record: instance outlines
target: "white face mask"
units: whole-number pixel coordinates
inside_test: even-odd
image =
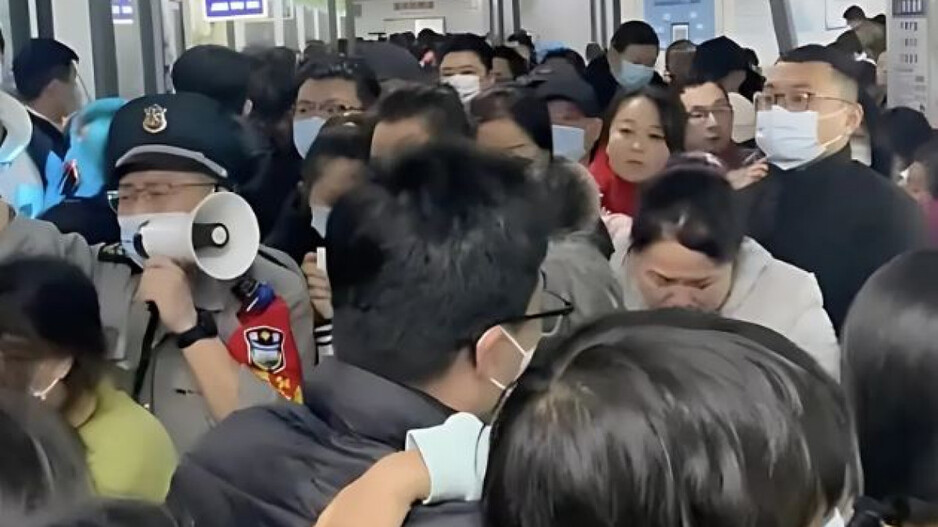
[[[312,217],[311,224],[312,228],[318,232],[325,239],[327,229],[328,219],[331,212],[331,207],[318,205],[311,206],[311,213]]]
[[[554,151],[555,156],[560,156],[574,162],[579,162],[586,154],[585,140],[586,132],[581,128],[559,125],[552,125],[552,131]]]
[[[298,120],[293,122],[293,139],[295,147],[302,158],[306,157],[310,148],[321,131],[327,120],[320,117],[312,117],[306,119]]]
[[[522,357],[518,372],[512,380],[506,385],[493,378],[489,378],[490,382],[502,391],[506,391],[509,385],[517,381],[526,370],[531,362],[536,349],[536,345],[529,350],[525,350],[511,334],[503,328],[499,326],[499,328],[505,336],[513,345]]]
[[[117,215],[120,231],[120,243],[126,255],[139,265],[143,266],[143,262],[147,259],[139,252],[137,245],[137,236],[142,228],[150,222],[191,222],[189,213],[150,213],[148,214],[124,215]]]
[[[481,90],[481,79],[479,76],[466,74],[459,74],[443,78],[443,82],[449,85],[455,89],[459,95],[461,101],[465,104],[471,101]]]
[[[773,106],[772,110],[757,111],[756,136],[756,143],[765,154],[768,162],[783,170],[791,170],[802,167],[816,160],[824,154],[826,147],[842,139],[843,134],[825,144],[821,143],[818,135],[819,113],[814,111],[792,112],[780,106]]]

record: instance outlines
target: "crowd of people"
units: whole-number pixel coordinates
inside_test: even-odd
[[[88,101],[73,49],[53,39],[33,39],[15,52],[14,89],[0,99],[0,525],[134,527],[204,526],[799,527],[938,525],[938,413],[930,378],[938,369],[938,280],[938,139],[924,115],[910,108],[892,108],[876,62],[885,62],[885,23],[851,7],[844,15],[851,28],[835,42],[791,48],[769,65],[725,35],[705,42],[676,41],[664,50],[652,26],[637,20],[621,24],[607,46],[544,49],[523,31],[496,47],[479,34],[396,34],[380,41],[312,43],[304,50],[193,46],[173,64],[170,93]]]

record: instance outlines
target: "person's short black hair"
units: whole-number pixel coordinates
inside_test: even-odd
[[[624,23],[619,26],[613,35],[611,41],[611,47],[620,53],[624,52],[629,45],[646,45],[655,46],[660,48],[660,40],[657,34],[649,24],[643,21],[633,20]]]
[[[827,46],[827,47],[838,50],[849,55],[854,56],[858,55],[864,52],[864,47],[859,37],[855,31],[851,29],[846,31],[837,37],[835,41]]]
[[[221,45],[199,45],[186,50],[173,65],[171,75],[174,89],[178,92],[190,92],[202,94],[217,101],[233,114],[240,115],[247,101],[252,70],[252,59],[244,54]]]
[[[581,77],[585,75],[587,66],[584,59],[579,53],[572,49],[568,48],[558,49],[549,51],[540,62],[543,64],[550,60],[555,59],[564,60],[572,66]]]
[[[605,54],[605,49],[600,44],[595,42],[590,42],[592,43],[587,44],[585,51],[585,57],[588,63],[593,61],[593,60],[602,56]]]
[[[885,14],[884,13],[880,13],[869,20],[871,20],[876,23],[884,27],[886,26],[887,22],[887,18]]]
[[[531,50],[533,59],[533,53],[536,49],[532,38],[525,30],[521,30],[514,33],[507,38],[507,42],[513,43],[517,43],[518,45],[526,47]]]
[[[252,101],[251,117],[263,122],[275,122],[279,121],[289,114],[295,102],[294,80],[296,72],[296,52],[286,47],[261,47],[259,48],[246,48],[243,53],[251,59],[251,71],[249,79],[247,96]]]
[[[906,163],[912,163],[917,151],[935,137],[935,133],[926,117],[919,111],[906,107],[898,107],[887,110],[882,118],[883,135],[888,139],[890,149]]]
[[[69,390],[70,401],[94,391],[103,377],[106,361],[106,345],[96,289],[89,279],[80,269],[65,261],[48,257],[24,257],[0,264],[0,356],[7,365],[0,373],[0,380],[5,388],[27,391],[31,369],[35,362],[43,359],[72,357],[74,364],[64,381]]]
[[[529,71],[529,64],[516,50],[506,46],[499,46],[494,49],[493,58],[499,58],[507,61],[513,78],[516,79],[528,73]]]
[[[538,188],[526,173],[526,164],[503,156],[482,153],[469,144],[442,144],[436,143],[404,155],[387,168],[376,167],[375,183],[365,184],[341,198],[331,213],[327,231],[328,270],[332,288],[334,313],[334,348],[339,359],[401,384],[420,386],[446,371],[461,353],[467,352],[488,328],[525,313],[539,279],[539,268],[546,254],[547,232],[540,217]]]
[[[853,406],[864,476],[865,494],[878,500],[913,498],[938,505],[938,481],[933,477],[938,466],[938,394],[933,386],[938,370],[938,356],[935,352],[935,344],[938,340],[938,283],[933,278],[938,265],[938,251],[924,250],[899,256],[871,276],[857,296],[848,314],[843,331],[844,383]],[[925,518],[901,518],[895,525],[928,524],[938,520],[938,514]]]
[[[686,39],[680,39],[672,42],[666,49],[666,54],[674,51],[692,51],[696,50],[697,46],[694,42]]]
[[[328,120],[304,157],[302,172],[302,177],[307,196],[321,176],[324,163],[331,160],[340,159],[358,160],[367,165],[370,154],[370,147],[373,128],[371,121],[364,113],[333,117]]]
[[[486,71],[491,71],[494,57],[494,50],[483,37],[477,35],[465,33],[464,34],[451,35],[440,51],[438,62],[441,63],[447,54],[457,52],[470,52],[476,55],[479,59]]]
[[[748,71],[750,67],[750,62],[741,46],[727,37],[722,36],[704,42],[697,47],[691,67],[691,78],[697,81],[719,81],[736,71]]]
[[[729,95],[724,86],[716,81],[703,81],[699,79],[691,78],[688,82],[682,85],[678,88],[682,94],[689,89],[701,87],[708,84],[711,84],[717,87],[723,94],[727,102],[729,102]]]
[[[608,138],[612,121],[625,104],[637,98],[645,98],[652,102],[658,110],[667,145],[672,155],[684,151],[685,135],[687,120],[687,113],[679,97],[673,91],[653,86],[648,86],[638,91],[630,94],[623,93],[618,95],[610,105],[605,118],[603,134],[603,140]]]
[[[811,357],[788,340],[761,326],[683,310],[624,312],[604,316],[538,353],[495,419],[482,503],[487,524],[505,527],[547,527],[561,525],[693,525],[701,527],[764,525],[802,527],[834,510],[854,488],[858,479],[851,419],[842,391]]]
[[[82,444],[74,429],[66,423],[58,414],[28,394],[0,391],[0,451],[0,505],[3,511],[3,520],[10,525],[25,525],[15,521],[31,515],[53,505],[73,503],[86,499],[91,495],[90,481]]]
[[[13,61],[13,75],[18,93],[27,101],[32,101],[38,98],[49,84],[55,80],[67,82],[71,79],[73,64],[78,62],[79,58],[75,51],[66,45],[53,39],[43,38],[36,38],[30,40],[16,55]]]
[[[666,61],[672,52],[691,52],[696,51],[697,45],[693,42],[689,40],[685,39],[681,39],[673,42],[666,48]]]
[[[307,80],[343,79],[354,83],[356,87],[356,93],[364,108],[369,110],[381,96],[381,87],[373,70],[361,59],[341,58],[321,63],[312,63],[300,69],[295,84],[297,90]]]
[[[842,15],[844,19],[849,22],[860,20],[866,20],[866,13],[860,6],[854,5],[849,6]]]
[[[845,86],[845,97],[856,97],[859,89],[861,73],[857,65],[857,61],[849,54],[834,48],[811,44],[791,50],[782,54],[777,62],[784,63],[825,63],[831,66],[844,82]]]
[[[744,223],[731,186],[720,170],[696,163],[673,165],[643,188],[639,202],[639,208],[632,227],[632,251],[641,252],[659,241],[673,240],[690,250],[701,253],[716,262],[729,263],[735,259],[742,244],[745,232]]]
[[[506,118],[511,120],[527,133],[539,148],[552,154],[553,150],[553,142],[552,127],[549,111],[545,101],[537,97],[533,90],[520,86],[497,86],[484,92],[472,100],[470,104],[470,114],[478,125],[490,121]]]
[[[421,118],[428,125],[432,137],[441,139],[452,138],[473,138],[474,132],[464,107],[454,89],[447,85],[413,86],[401,88],[392,92],[378,102],[375,113],[376,123],[385,122],[395,122],[412,118]]]

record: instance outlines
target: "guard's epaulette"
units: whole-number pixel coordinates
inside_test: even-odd
[[[265,246],[261,246],[258,251],[258,256],[263,259],[283,269],[292,270],[291,264],[296,265],[285,253]]]
[[[141,267],[131,258],[127,255],[123,247],[120,243],[115,243],[102,246],[98,252],[97,257],[98,261],[102,262],[126,265],[129,266],[134,274],[142,272]]]

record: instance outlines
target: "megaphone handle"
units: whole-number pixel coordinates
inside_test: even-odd
[[[153,349],[153,343],[156,331],[160,321],[159,309],[154,301],[147,301],[146,303],[150,316],[144,334],[143,340],[141,346],[141,353],[139,362],[135,374],[133,390],[133,397],[135,401],[140,402],[140,396],[147,373],[152,359]],[[151,396],[150,404],[152,412],[154,402]]]

